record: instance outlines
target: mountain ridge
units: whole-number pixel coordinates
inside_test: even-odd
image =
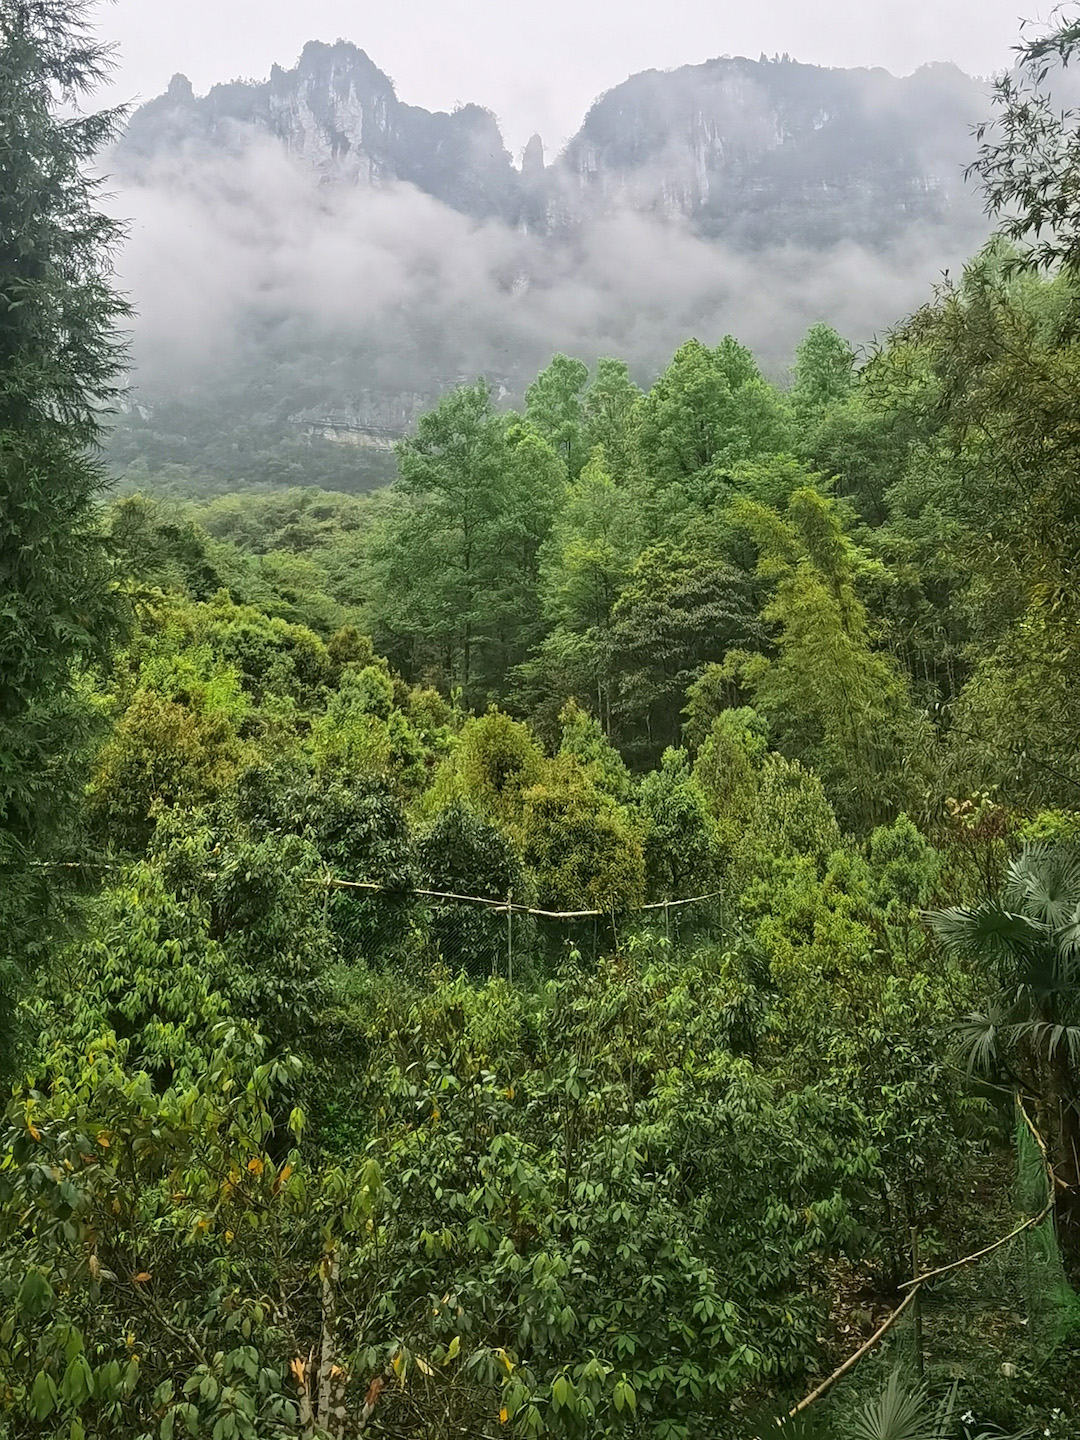
[[[130,174],[185,146],[230,147],[258,134],[269,136],[327,182],[381,186],[405,182],[478,222],[493,219],[536,234],[564,233],[587,218],[621,208],[687,219],[701,232],[751,247],[786,240],[825,246],[847,239],[884,244],[898,225],[944,222],[951,208],[966,203],[962,174],[970,149],[970,131],[986,106],[980,84],[951,64],[934,61],[903,78],[879,68],[847,69],[806,65],[792,60],[724,56],[670,70],[641,70],[597,97],[565,149],[547,164],[539,135],[515,166],[494,114],[477,103],[432,112],[399,99],[394,83],[358,45],[309,41],[291,70],[275,65],[266,81],[228,81],[197,97],[187,77],[176,75],[165,93],[135,110],[117,152],[118,163]]]
[[[751,346],[771,373],[783,374],[801,333],[825,318],[856,344],[866,342],[983,242],[988,224],[962,173],[974,147],[969,129],[988,109],[979,84],[949,65],[931,65],[900,79],[879,69],[841,70],[776,60],[723,57],[673,71],[640,71],[599,96],[562,152],[549,159],[536,135],[515,165],[494,115],[477,104],[440,112],[409,105],[365,51],[344,42],[309,42],[292,68],[274,67],[265,81],[227,81],[199,97],[183,75],[134,113],[109,163],[118,184],[117,212],[131,217],[121,274],[141,302],[134,326],[132,403],[113,434],[112,461],[238,479],[366,488],[393,469],[387,444],[448,386],[483,375],[501,396],[515,397],[555,350],[592,361],[618,354],[646,384],[688,334],[713,344],[730,332]]]

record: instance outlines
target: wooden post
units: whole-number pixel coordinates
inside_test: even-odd
[[[512,904],[512,891],[507,895],[507,943],[508,965],[508,982],[513,983],[513,959],[512,936],[513,913]]]

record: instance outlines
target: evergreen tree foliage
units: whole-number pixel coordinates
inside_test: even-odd
[[[912,704],[906,679],[892,660],[872,647],[867,613],[855,586],[860,557],[844,533],[834,508],[818,493],[807,488],[792,495],[786,517],[745,502],[740,512],[761,545],[760,573],[776,581],[776,589],[762,616],[778,626],[776,660],[752,657],[742,662],[742,676],[784,751],[808,757],[829,788],[845,823],[864,825],[921,799],[920,784],[930,745],[929,731]]]
[[[421,420],[415,436],[402,443],[399,456],[401,509],[391,516],[375,551],[380,578],[379,622],[390,636],[402,636],[411,665],[434,671],[475,699],[517,658],[513,630],[524,602],[528,614],[528,565],[523,577],[519,557],[533,555],[543,537],[543,509],[553,503],[551,471],[526,435],[512,447],[503,418],[496,413],[486,384],[479,383],[450,393]],[[515,494],[512,480],[523,473],[531,483],[523,495]]]
[[[598,360],[594,374],[584,393],[582,411],[583,434],[588,454],[598,447],[603,450],[606,462],[618,482],[626,482],[634,475],[636,464],[636,429],[642,392],[631,378],[625,362],[612,357],[603,357]]]
[[[0,919],[3,972],[33,958],[42,899],[27,861],[48,852],[68,822],[79,782],[79,757],[91,716],[76,684],[77,674],[102,657],[119,621],[95,517],[95,500],[104,480],[96,455],[104,412],[116,396],[123,362],[122,324],[129,311],[111,283],[111,259],[121,228],[97,208],[100,183],[86,173],[93,159],[117,130],[119,112],[71,113],[109,72],[110,56],[90,35],[89,4],[64,0],[6,0],[0,7],[0,613]],[[6,1021],[7,984],[0,1005]]]
[[[821,419],[830,408],[844,403],[851,395],[855,381],[855,355],[850,345],[829,325],[820,322],[809,330],[797,349],[793,382],[789,396],[796,418],[804,426]]]

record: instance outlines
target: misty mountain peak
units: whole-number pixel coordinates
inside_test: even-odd
[[[172,77],[167,88],[166,95],[169,100],[175,104],[195,104],[195,98],[194,92],[190,79],[184,74],[178,71]]]
[[[523,176],[531,179],[541,175],[545,169],[545,155],[543,142],[540,134],[533,134],[526,145],[522,154],[521,172]]]
[[[753,248],[776,243],[828,245],[844,239],[884,247],[898,243],[913,224],[940,223],[953,206],[970,204],[961,178],[971,150],[971,130],[986,107],[980,86],[949,64],[928,65],[902,80],[880,69],[830,69],[781,58],[723,56],[670,71],[646,70],[627,79],[597,99],[562,155],[547,165],[540,136],[531,138],[516,169],[492,112],[472,103],[447,114],[405,104],[391,81],[358,46],[340,39],[332,44],[310,40],[292,70],[275,66],[266,83],[233,82],[197,99],[185,77],[175,76],[166,95],[136,110],[118,150],[118,162],[145,165],[198,141],[233,148],[247,136],[268,135],[325,181],[381,187],[405,181],[472,219],[497,218],[527,233],[564,232],[597,215],[629,211],[691,221],[697,231]]]
[[[292,71],[278,71],[279,76],[307,81],[311,79],[373,85],[377,88],[389,87],[393,91],[393,82],[378,68],[365,51],[351,42],[339,38],[333,45],[320,41],[306,42],[296,65]]]

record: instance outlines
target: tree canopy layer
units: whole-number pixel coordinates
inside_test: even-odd
[[[83,168],[112,121],[60,114],[106,65],[69,5],[0,3],[0,367],[1,941],[10,960],[0,1154],[0,1440],[347,1440],[514,1436],[577,1440],[982,1440],[1033,1433],[1070,1440],[1080,1426],[1080,761],[1075,398],[1080,295],[1067,250],[1049,274],[999,238],[867,357],[824,324],[807,334],[788,385],[772,383],[737,339],[688,340],[647,390],[617,361],[554,356],[513,412],[480,380],[447,392],[400,445],[398,481],[370,497],[291,489],[187,503],[132,492],[97,504],[94,442],[117,381],[123,307],[108,287],[113,225],[98,216]],[[900,1311],[888,1338],[796,1417],[777,1425]]]

